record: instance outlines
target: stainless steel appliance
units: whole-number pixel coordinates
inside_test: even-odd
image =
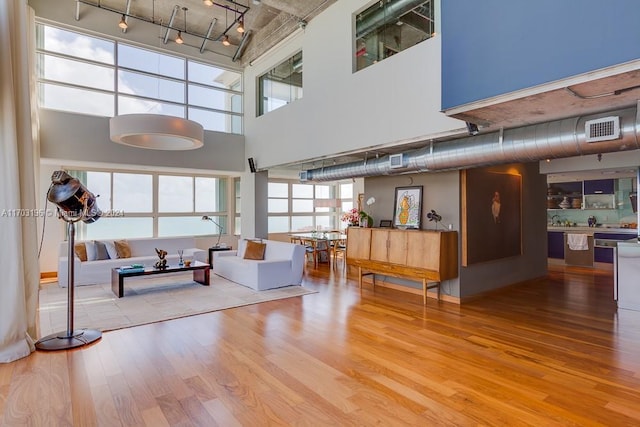
[[[640,311],[640,242],[636,240],[628,242],[619,242],[617,248],[617,260],[615,273],[617,276],[617,295],[618,307],[622,309],[627,309]]]

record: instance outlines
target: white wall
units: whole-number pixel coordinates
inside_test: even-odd
[[[131,165],[143,167],[196,169],[213,173],[217,171],[239,175],[245,168],[244,136],[205,131],[204,146],[196,150],[176,151],[152,150],[131,147],[111,142],[109,134],[109,118],[92,116],[49,110],[40,110],[41,135],[41,157],[47,159],[62,159],[75,162],[97,162],[124,166]]]
[[[356,73],[352,73],[352,13],[368,4],[369,0],[344,0],[335,3],[309,23],[304,31],[300,30],[287,41],[245,69],[245,128],[247,156],[255,159],[260,169],[276,165],[404,141],[428,139],[440,135],[466,131],[464,122],[446,117],[440,110],[440,63],[441,39],[437,36]],[[302,49],[303,53],[303,98],[277,110],[256,118],[256,82],[259,76]]]

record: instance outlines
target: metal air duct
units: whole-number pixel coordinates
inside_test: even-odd
[[[396,21],[400,16],[410,11],[414,8],[426,2],[426,0],[399,0],[392,3],[386,4],[370,14],[362,17],[362,20],[358,23],[357,28],[356,38],[361,38],[382,25]]]
[[[402,168],[391,168],[388,155],[363,162],[358,162],[313,169],[305,171],[307,180],[312,181],[329,181],[349,178],[397,174],[411,172],[439,171],[518,162],[526,162],[593,154],[632,150],[640,148],[639,138],[640,124],[637,107],[588,116],[576,117],[458,139],[453,141],[431,144],[427,147],[402,153]],[[595,142],[587,142],[585,136],[585,122],[605,116],[619,117],[620,138]]]

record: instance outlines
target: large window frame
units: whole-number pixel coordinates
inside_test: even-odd
[[[268,233],[280,233],[336,230],[345,228],[346,224],[339,221],[343,211],[353,208],[353,182],[344,181],[329,183],[304,183],[294,180],[271,178],[268,182],[269,187],[268,194]],[[319,206],[318,200],[330,201],[337,204],[337,206]],[[273,190],[276,185],[280,191],[275,195]]]
[[[257,87],[257,117],[282,107],[303,97],[303,61],[302,50],[293,55],[258,77]]]
[[[155,113],[176,116],[200,122],[206,130],[237,134],[243,134],[243,72],[224,68],[214,64],[156,50],[151,47],[140,47],[103,36],[98,37],[77,31],[38,22],[37,27],[38,89],[41,108],[108,117],[132,113]],[[136,56],[153,58],[157,62],[130,58]],[[95,78],[96,73],[102,74],[104,78]],[[80,72],[82,68],[93,72]]]
[[[104,214],[99,220],[91,224],[78,223],[77,230],[78,238],[82,240],[129,238],[196,236],[203,237],[229,233],[234,228],[230,224],[230,219],[234,217],[228,213],[235,211],[235,203],[230,183],[234,180],[225,176],[142,171],[68,168],[68,174],[78,178],[91,191],[97,196],[97,205]],[[169,197],[168,201],[172,203],[171,194],[178,197],[181,205],[174,209],[171,204],[165,204],[169,208],[162,208],[159,201],[163,197]],[[119,195],[116,183],[122,176],[130,178],[128,187]],[[177,183],[183,182],[182,191],[187,196],[181,198],[181,192],[167,188],[172,182]],[[202,190],[204,183],[216,188],[208,194]],[[211,218],[222,227],[222,231],[210,221],[201,220],[205,215]],[[128,196],[130,200],[135,200],[135,206],[127,205],[126,198],[120,196]],[[93,183],[91,175],[102,178]],[[206,200],[210,194],[215,200]],[[136,181],[136,176],[143,180]],[[143,185],[147,180],[149,185]]]
[[[357,72],[413,46],[431,38],[435,33],[435,5],[438,0],[425,0],[421,2],[398,6],[399,0],[376,1],[376,2],[354,14],[353,19],[353,71]]]

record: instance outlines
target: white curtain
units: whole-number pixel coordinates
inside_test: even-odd
[[[0,362],[6,363],[27,356],[34,350],[33,339],[37,337],[36,327],[39,280],[36,197],[37,178],[39,167],[38,132],[37,108],[35,102],[35,17],[32,9],[27,6],[27,0],[0,0],[0,101],[0,248]]]

